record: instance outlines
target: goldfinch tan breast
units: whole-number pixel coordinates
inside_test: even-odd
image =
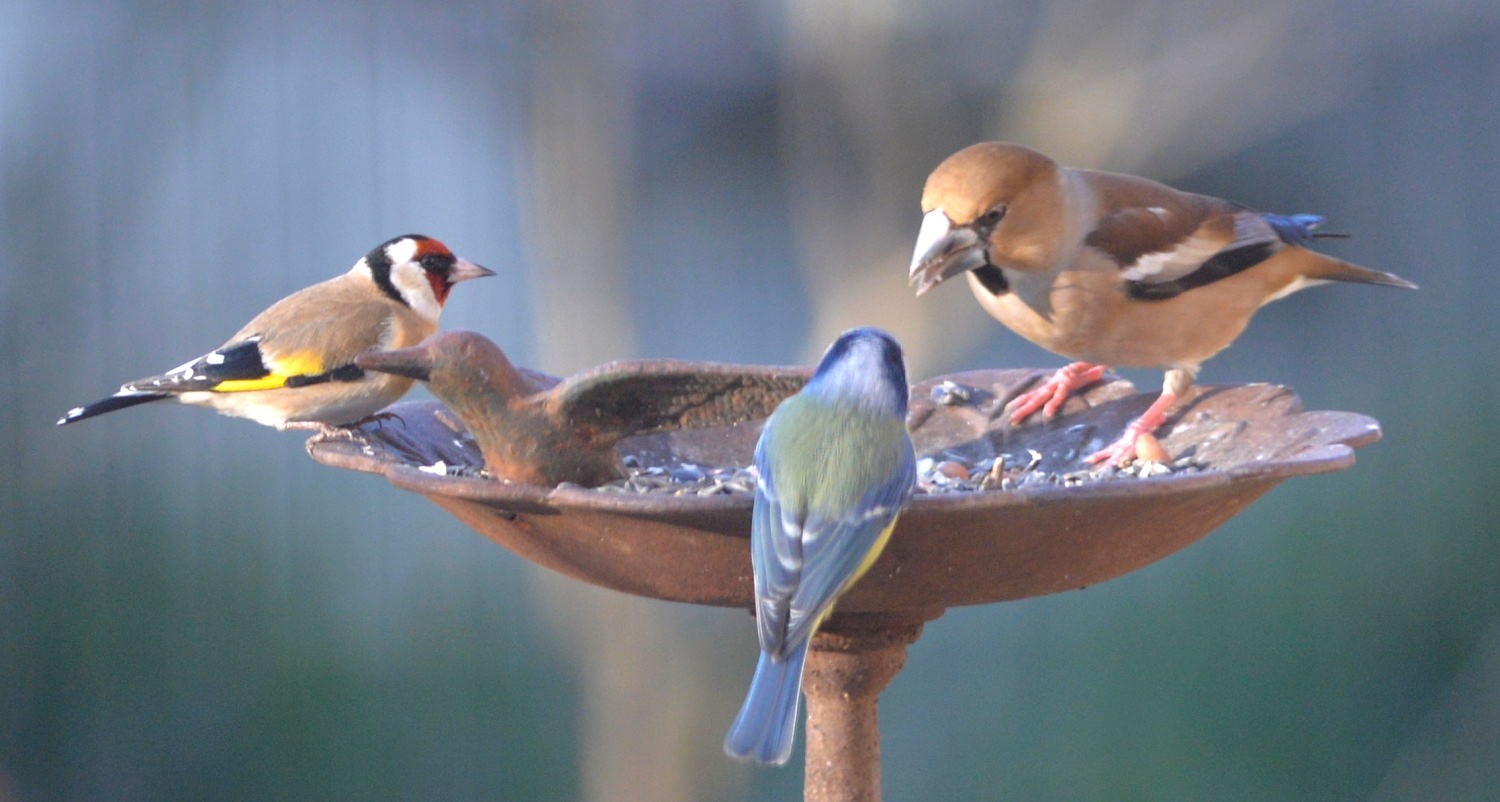
[[[223,345],[166,373],[126,383],[112,396],[71,410],[57,422],[61,425],[143,403],[168,399],[212,408],[221,413],[280,428],[342,425],[361,420],[400,398],[412,386],[412,379],[361,370],[353,361],[359,352],[411,347],[437,331],[440,313],[454,283],[495,274],[491,270],[458,258],[438,240],[414,234],[388,240],[358,260],[349,272],[299,291],[279,301],[252,319]]]
[[[987,142],[967,147],[944,160],[927,179],[922,198],[923,218],[909,274],[918,296],[950,277],[964,273],[976,298],[990,315],[1036,344],[1075,361],[1039,387],[1011,401],[1011,423],[1020,423],[1038,410],[1051,418],[1072,392],[1100,379],[1107,365],[1166,368],[1162,395],[1114,443],[1091,456],[1091,461],[1121,463],[1133,458],[1135,438],[1160,426],[1173,403],[1190,387],[1202,362],[1232,343],[1262,305],[1309,286],[1336,280],[1414,289],[1410,281],[1311,251],[1322,217],[1260,213],[1221,199],[1183,192],[1145,178],[1064,167],[1038,152],[1011,143]]]

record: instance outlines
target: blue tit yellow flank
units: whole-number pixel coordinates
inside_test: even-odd
[[[760,656],[745,702],[725,738],[725,752],[733,758],[783,765],[792,752],[803,670],[809,642],[838,599],[878,558],[915,484],[915,456],[905,422],[909,389],[900,345],[888,333],[871,327],[846,331],[828,349],[806,387],[780,404],[765,425],[754,455],[758,481],[752,516],[751,547]]]

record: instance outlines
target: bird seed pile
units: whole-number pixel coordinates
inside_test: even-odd
[[[1170,463],[1136,461],[1122,469],[1106,468],[1060,472],[1044,469],[1042,453],[1028,450],[1018,454],[1005,453],[970,464],[954,454],[940,459],[925,457],[918,460],[917,493],[932,495],[1051,486],[1072,487],[1092,482],[1151,477],[1175,473],[1199,472],[1204,468],[1185,457]],[[677,496],[709,496],[753,493],[756,480],[755,468],[747,466],[709,466],[680,462],[663,465],[642,465],[635,457],[626,456],[625,463],[627,477],[593,488],[599,492],[630,495],[663,494]]]

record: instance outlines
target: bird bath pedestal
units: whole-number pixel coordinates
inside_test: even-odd
[[[881,558],[843,598],[814,640],[803,683],[807,700],[805,800],[878,800],[881,794],[877,696],[899,670],[924,624],[953,606],[1005,601],[1086,587],[1146,566],[1201,538],[1288,477],[1341,470],[1353,464],[1353,448],[1379,439],[1378,423],[1357,413],[1305,411],[1290,389],[1266,384],[1194,387],[1160,435],[1168,452],[1192,466],[1160,476],[1079,480],[1083,457],[1110,440],[1152,401],[1122,381],[1100,383],[1070,402],[1056,420],[1010,427],[998,412],[1006,401],[1044,376],[1043,370],[968,371],[915,385],[909,422],[918,456],[952,456],[971,464],[1002,454],[1031,463],[1012,489],[916,495]],[[483,458],[462,424],[437,402],[404,403],[359,428],[357,437],[313,438],[308,451],[321,464],[384,475],[396,487],[421,493],[482,534],[532,562],[594,585],[652,598],[750,610],[753,592],[749,542],[751,495],[619,494],[580,487],[515,484],[476,474]],[[748,465],[764,408],[749,410],[728,403],[724,425],[657,432],[625,440],[617,449],[648,464]],[[754,387],[761,373],[746,368],[745,386]],[[960,393],[933,392],[944,381],[956,384]],[[729,366],[704,365],[720,377]]]

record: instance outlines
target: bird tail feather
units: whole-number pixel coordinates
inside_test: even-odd
[[[728,732],[724,745],[726,755],[741,760],[753,760],[762,764],[783,765],[790,757],[794,742],[802,676],[808,646],[805,642],[783,660],[777,660],[765,652],[761,653],[744,704]]]
[[[1333,260],[1334,264],[1329,271],[1320,277],[1331,280],[1387,286],[1408,289],[1418,289],[1417,285],[1395,274],[1370,269],[1349,263]]]
[[[87,405],[69,410],[64,416],[57,421],[57,425],[64,425],[110,412],[170,397],[170,393],[148,392],[122,392]]]
[[[1417,289],[1417,285],[1395,274],[1374,270],[1337,259],[1328,255],[1303,249],[1292,249],[1299,252],[1304,258],[1303,274],[1310,279],[1370,284],[1408,289]]]

